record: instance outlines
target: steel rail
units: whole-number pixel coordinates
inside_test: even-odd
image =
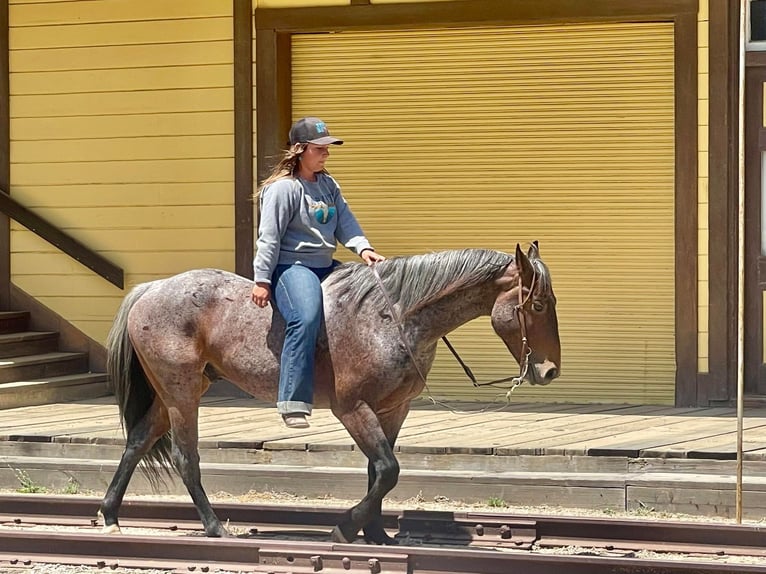
[[[199,536],[200,524],[195,508],[190,503],[141,500],[126,500],[121,512],[123,528],[143,526],[184,532],[186,536],[106,536],[92,532],[75,534],[33,530],[8,529],[39,524],[68,524],[82,530],[101,526],[94,516],[99,502],[94,498],[64,496],[0,495],[0,532],[0,561],[23,560],[66,562],[61,556],[72,556],[73,563],[85,563],[83,556],[94,556],[97,564],[144,565],[152,561],[166,565],[181,560],[185,568],[221,569],[223,564],[236,564],[238,569],[273,567],[317,572],[324,570],[379,572],[514,572],[517,565],[524,572],[546,574],[554,572],[629,573],[732,572],[766,572],[766,565],[711,563],[725,555],[766,556],[766,527],[756,526],[575,517],[523,516],[495,513],[463,513],[436,511],[384,512],[384,527],[394,530],[401,546],[385,547],[334,544],[327,542],[328,529],[340,521],[346,511],[342,509],[232,503],[214,504],[220,517],[234,525],[241,525],[247,533],[239,538],[209,539]],[[602,556],[583,555],[557,556],[528,552],[533,549],[568,546],[601,549]],[[631,559],[640,549],[697,556],[694,561]],[[162,551],[143,550],[144,538],[162,546]],[[299,535],[312,541],[274,540]],[[483,564],[475,569],[462,561],[479,560]],[[46,559],[41,550],[58,555],[58,560]],[[706,562],[700,561],[699,555],[707,555]],[[441,554],[448,550],[459,554]],[[327,530],[305,531],[322,527]]]
[[[378,546],[290,541],[256,541],[236,538],[214,539],[199,537],[117,536],[39,531],[15,532],[0,529],[0,562],[34,564],[48,561],[54,556],[56,562],[115,568],[119,566],[136,565],[203,572],[225,569],[238,571],[321,572],[436,574],[560,574],[564,571],[568,574],[731,574],[733,565],[697,561],[659,560],[594,556],[530,554],[526,552],[407,546]],[[737,564],[736,572],[745,574],[766,572],[765,567]]]
[[[723,550],[728,554],[766,556],[766,525],[753,525],[629,519],[490,513],[403,510],[383,512],[384,528],[398,531],[400,538],[436,543],[476,544],[526,548],[533,541],[542,546],[558,546],[577,540],[587,541],[590,545],[652,549],[659,551],[678,551],[681,546],[684,551],[720,555]],[[214,507],[221,520],[245,527],[249,525],[332,527],[343,519],[346,510],[338,508],[230,503],[215,503]],[[75,519],[83,518],[93,524],[99,502],[96,498],[69,496],[28,495],[0,495],[0,521],[18,519],[23,515],[28,523],[35,515]],[[181,528],[198,530],[201,525],[194,505],[186,502],[127,499],[121,509],[121,521],[161,528]]]

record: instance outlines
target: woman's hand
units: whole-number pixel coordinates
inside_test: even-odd
[[[271,293],[270,284],[260,282],[255,284],[252,291],[251,298],[253,302],[257,305],[262,308],[266,306],[270,302]]]
[[[369,266],[375,263],[383,261],[387,258],[377,253],[371,248],[366,248],[361,252],[360,256],[365,262]]]

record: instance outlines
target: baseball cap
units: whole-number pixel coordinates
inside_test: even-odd
[[[335,144],[339,145],[343,144],[343,140],[330,135],[326,125],[321,119],[314,117],[304,117],[293,124],[289,133],[290,144],[303,143],[311,143],[319,145]]]

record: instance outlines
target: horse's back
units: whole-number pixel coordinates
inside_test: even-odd
[[[278,365],[278,353],[281,349],[283,326],[279,320],[272,326],[272,307],[260,308],[251,301],[252,281],[233,273],[217,269],[199,269],[187,271],[152,283],[136,302],[130,312],[128,323],[129,334],[141,357],[146,360],[176,365],[199,371],[206,364],[212,364],[225,379],[251,387],[261,386],[247,381],[266,378],[271,380]]]

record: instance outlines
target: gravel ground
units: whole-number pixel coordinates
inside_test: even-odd
[[[622,512],[612,511],[595,511],[583,509],[563,509],[555,507],[534,507],[508,506],[501,500],[492,500],[485,504],[466,503],[441,497],[426,501],[422,496],[403,501],[384,501],[384,510],[433,510],[489,513],[493,512],[565,516],[610,517],[644,520],[651,518],[660,520],[705,522],[733,524],[732,519],[703,517],[657,512],[650,508]],[[275,504],[329,507],[350,507],[359,500],[346,500],[329,497],[321,498],[311,498],[276,492],[252,492],[245,495],[237,496],[222,492],[210,495],[211,502],[237,502],[257,504]],[[104,573],[103,569],[80,566],[50,565],[45,564],[25,567],[0,567],[0,574],[89,574]],[[571,547],[555,549],[537,549],[537,551],[558,554],[581,554],[615,556],[625,556],[624,553],[609,553],[600,549]],[[766,564],[766,560],[748,557],[711,558],[705,560],[731,564]],[[117,574],[168,574],[166,570],[116,568],[108,571]],[[190,501],[188,496],[127,496],[126,499],[154,499]],[[641,552],[630,556],[637,558],[656,558],[673,559],[672,555]],[[79,495],[99,496],[103,493],[78,492]],[[749,524],[766,524],[765,519],[760,521],[744,521]],[[7,494],[15,492],[0,489],[0,493]],[[678,560],[689,558],[677,555]],[[224,571],[216,571],[220,574],[230,574]],[[59,495],[64,493],[50,492]]]

